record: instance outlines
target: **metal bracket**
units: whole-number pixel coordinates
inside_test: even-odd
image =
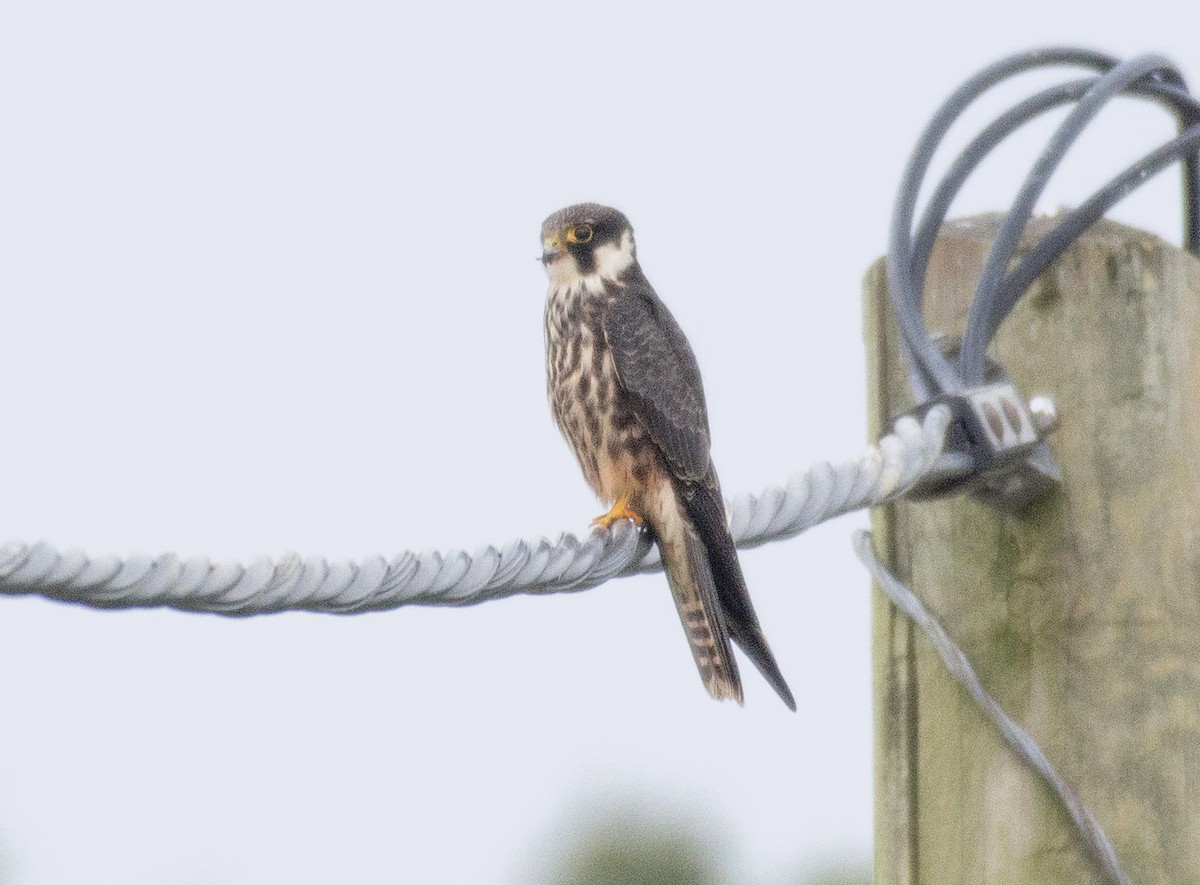
[[[923,403],[910,413],[921,419],[934,405],[945,404],[953,412],[944,452],[937,465],[906,497],[918,499],[940,497],[964,492],[994,509],[1015,514],[1061,483],[1062,475],[1044,439],[1057,427],[1057,417],[1052,401],[1038,396],[1027,402],[999,364],[988,360],[986,384],[953,394],[944,394]],[[947,352],[957,349],[944,340],[939,342]]]

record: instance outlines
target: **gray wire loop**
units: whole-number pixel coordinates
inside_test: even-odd
[[[10,543],[0,548],[0,594],[33,595],[102,608],[158,607],[239,616],[288,611],[351,613],[392,609],[405,605],[469,605],[514,595],[570,592],[594,587],[614,577],[661,570],[661,561],[648,536],[624,520],[604,532],[593,532],[581,538],[564,532],[554,543],[544,539],[481,547],[472,554],[462,551],[402,553],[388,560],[377,555],[355,563],[287,553],[277,561],[262,557],[247,564],[213,563],[202,557],[181,560],[177,555],[91,558],[78,549],[61,552],[48,543]],[[861,459],[835,466],[824,462],[757,496],[739,495],[729,505],[731,531],[739,547],[748,548],[791,537],[827,519],[901,495],[936,464],[949,419],[947,409],[933,409],[922,422],[905,418],[876,446],[870,446]]]
[[[962,84],[941,105],[918,140],[901,180],[893,211],[887,260],[889,286],[901,327],[913,390],[918,403],[982,383],[986,345],[1033,280],[1113,205],[1173,162],[1183,161],[1184,246],[1200,256],[1200,103],[1190,95],[1179,71],[1165,58],[1149,54],[1124,62],[1104,53],[1067,47],[1054,47],[1019,53],[988,66]],[[1029,121],[1051,109],[1071,102],[1075,106],[1049,141],[1016,196],[990,254],[968,314],[960,360],[953,365],[931,340],[921,312],[925,273],[933,243],[955,197],[978,164],[1007,137]],[[1117,95],[1125,93],[1153,100],[1176,116],[1180,134],[1123,171],[1064,218],[1012,271],[1007,270],[1034,206],[1056,168],[1088,123]],[[947,132],[970,104],[999,83],[1034,69],[1067,66],[1095,71],[1094,76],[1052,86],[1008,109],[968,144],[933,191],[914,234],[913,226],[919,193],[934,156]]]
[[[854,534],[854,547],[859,558],[871,573],[880,588],[892,602],[922,629],[954,678],[963,686],[1001,733],[1005,740],[1021,758],[1036,770],[1056,793],[1081,834],[1088,851],[1116,885],[1131,885],[1131,880],[1121,868],[1112,845],[1100,824],[1074,791],[1059,774],[1031,736],[1012,720],[982,686],[973,668],[963,652],[950,638],[941,625],[909,588],[893,576],[875,555],[870,533],[860,530]]]
[[[1020,53],[992,64],[966,81],[941,105],[917,142],[900,182],[893,213],[887,258],[888,285],[902,334],[902,348],[910,368],[910,385],[918,404],[983,384],[987,346],[1001,324],[1035,279],[1113,205],[1173,162],[1183,161],[1185,248],[1200,256],[1200,103],[1190,96],[1181,73],[1165,58],[1150,54],[1124,62],[1106,54],[1080,49],[1056,47]],[[925,276],[934,243],[952,203],[973,171],[992,150],[1027,122],[1058,106],[1075,104],[1054,133],[1021,186],[993,242],[968,313],[959,359],[952,361],[935,345],[921,313]],[[1152,99],[1176,115],[1179,134],[1120,173],[1075,210],[1065,213],[1056,226],[1009,270],[1032,211],[1052,174],[1088,123],[1121,92]],[[1013,722],[983,689],[967,659],[911,591],[891,575],[874,556],[869,533],[858,532],[854,541],[857,553],[888,597],[923,629],[956,679],[963,685],[1017,753],[1045,779],[1060,797],[1090,852],[1114,883],[1129,883],[1102,828],[1027,733]],[[979,96],[1003,81],[1036,68],[1071,66],[1092,70],[1095,75],[1049,87],[1007,110],[973,138],[934,189],[914,233],[918,196],[934,155],[950,127]],[[930,471],[962,480],[979,469],[959,452],[949,452]]]

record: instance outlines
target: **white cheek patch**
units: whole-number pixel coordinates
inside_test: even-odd
[[[603,292],[603,280],[615,280],[634,263],[634,244],[631,232],[625,231],[619,244],[607,244],[597,247],[594,252],[595,270],[587,275],[581,273],[573,255],[566,251],[545,267],[552,288],[567,290],[583,289],[595,293]]]
[[[625,231],[619,244],[605,244],[595,249],[596,273],[600,278],[615,279],[634,262],[634,247],[632,235],[629,231]]]

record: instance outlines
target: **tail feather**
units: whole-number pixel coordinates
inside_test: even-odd
[[[708,474],[700,484],[676,480],[678,495],[706,555],[709,572],[717,597],[723,629],[743,651],[792,712],[796,710],[795,700],[771,652],[756,616],[728,527],[719,485],[715,472],[710,465]]]
[[[742,704],[743,694],[738,669],[731,650],[729,634],[703,540],[687,515],[672,485],[666,482],[652,526],[679,615],[703,683],[711,696],[718,700],[733,699]]]

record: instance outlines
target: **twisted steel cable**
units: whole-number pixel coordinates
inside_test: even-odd
[[[923,630],[951,674],[973,698],[984,713],[996,726],[1005,740],[1021,758],[1038,772],[1058,796],[1078,829],[1090,854],[1116,885],[1131,885],[1131,880],[1121,867],[1111,842],[1091,811],[1061,776],[1029,733],[1012,720],[983,687],[969,661],[938,621],[907,586],[892,575],[876,557],[869,532],[857,531],[853,541],[856,554],[871,573],[882,592]]]
[[[123,560],[113,555],[91,558],[78,549],[61,552],[48,543],[11,543],[0,548],[0,594],[33,595],[102,608],[163,607],[228,615],[248,615],[299,610],[330,613],[351,613],[392,609],[406,605],[468,605],[518,594],[542,594],[584,590],[614,577],[661,570],[661,562],[647,535],[625,520],[604,532],[595,532],[582,539],[565,533],[557,540],[514,541],[500,547],[484,546],[471,555],[464,551],[403,553],[388,561],[378,555],[358,562],[334,562],[288,553],[275,562],[264,557],[247,564],[213,563],[203,556],[184,560],[170,553],[154,558],[138,556]],[[758,496],[740,495],[730,503],[731,531],[739,547],[747,548],[790,537],[830,518],[895,498],[936,468],[949,418],[949,410],[938,406],[921,423],[907,417],[858,460],[838,465],[823,463]]]

